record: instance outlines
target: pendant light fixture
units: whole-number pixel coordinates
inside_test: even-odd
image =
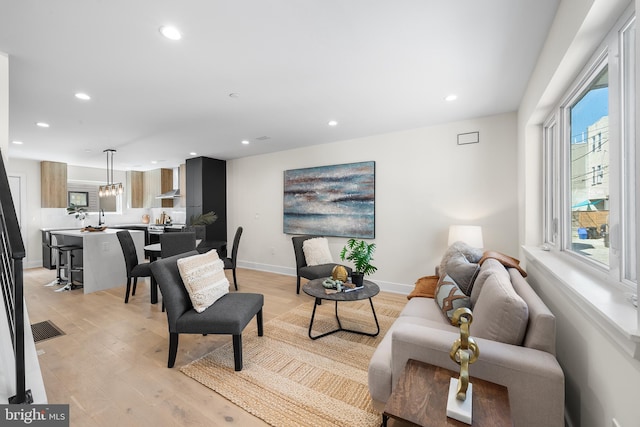
[[[123,193],[123,187],[122,183],[114,183],[113,176],[113,156],[116,151],[115,149],[107,149],[102,151],[107,154],[107,165],[106,169],[107,177],[106,183],[104,186],[100,186],[98,193],[99,197],[106,197],[119,195]]]

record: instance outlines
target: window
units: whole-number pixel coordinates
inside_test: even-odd
[[[594,268],[607,272],[612,279],[630,284],[636,283],[635,258],[636,251],[635,230],[635,82],[635,15],[629,12],[612,30],[597,53],[545,123],[543,131],[544,169],[544,233],[545,243],[584,262],[585,268]]]

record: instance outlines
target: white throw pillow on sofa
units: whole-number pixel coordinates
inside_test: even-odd
[[[224,262],[220,260],[216,250],[211,250],[206,253],[178,259],[177,264],[183,282],[192,302],[194,309],[199,313],[203,312],[216,301],[224,295],[229,292],[229,283],[224,272]]]
[[[332,256],[330,252],[327,239],[322,237],[306,239],[302,246],[307,266],[312,266],[333,263]]]
[[[470,328],[470,334],[474,336],[513,345],[522,345],[528,322],[528,307],[526,303],[515,291],[510,281],[499,274],[493,274],[486,278],[477,301],[473,308],[473,321]]]

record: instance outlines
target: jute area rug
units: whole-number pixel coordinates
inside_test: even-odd
[[[234,372],[232,344],[228,344],[181,368],[183,373],[215,391],[242,408],[273,426],[380,426],[382,416],[373,408],[367,386],[368,363],[377,345],[407,302],[405,296],[381,294],[372,298],[381,330],[376,338],[345,332],[339,332],[314,341],[308,338],[308,328],[313,306],[313,302],[305,303],[264,324],[264,337],[258,337],[254,328],[247,328],[243,334],[243,371]],[[375,332],[375,325],[368,300],[352,302],[340,302],[338,307],[343,328]],[[333,301],[324,301],[316,310],[313,335],[337,328]]]

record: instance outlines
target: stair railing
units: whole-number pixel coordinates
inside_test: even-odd
[[[26,390],[26,383],[24,331],[23,260],[25,256],[25,251],[12,197],[10,190],[7,174],[0,150],[0,284],[15,357],[16,395],[9,398],[9,403],[14,404],[34,403],[30,390]]]

